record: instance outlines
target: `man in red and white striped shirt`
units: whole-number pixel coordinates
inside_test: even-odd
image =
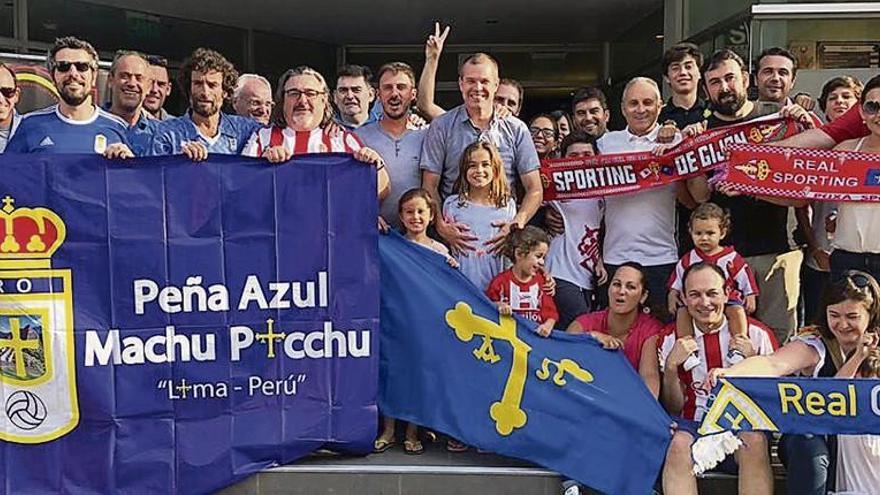
[[[729,367],[729,349],[737,349],[746,357],[771,354],[778,348],[773,332],[755,320],[749,320],[748,335],[732,336],[724,312],[727,296],[724,272],[716,265],[703,261],[690,266],[684,273],[683,280],[685,306],[693,319],[694,336],[676,338],[675,323],[671,324],[660,337],[659,349],[662,384],[661,402],[670,414],[681,417],[680,426],[700,421],[706,410],[708,395],[703,386],[711,369]],[[723,462],[721,470],[732,471],[739,465],[739,493],[772,494],[772,473],[770,469],[767,438],[762,432],[743,432],[739,434],[744,444],[734,455],[736,463]],[[698,494],[690,448],[696,437],[685,426],[675,431],[663,469],[663,493]],[[700,364],[689,371],[684,371],[682,365],[694,351],[698,352]]]
[[[387,194],[389,181],[384,162],[377,152],[362,145],[358,137],[332,123],[332,108],[329,103],[329,89],[323,76],[312,68],[302,66],[289,70],[282,76],[276,95],[276,103],[272,117],[272,126],[256,130],[241,153],[245,156],[262,157],[273,163],[285,162],[295,155],[310,153],[352,153],[357,160],[376,165],[378,169],[378,186],[380,198]]]

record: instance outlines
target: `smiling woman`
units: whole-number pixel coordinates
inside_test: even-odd
[[[799,374],[815,377],[829,377],[852,378],[858,376],[876,376],[879,357],[877,332],[880,325],[880,287],[875,279],[865,272],[849,270],[831,282],[824,291],[819,314],[824,316],[815,326],[804,329],[786,345],[773,355],[752,357],[728,369],[715,369],[710,375],[710,384],[722,376],[780,376]],[[826,488],[830,489],[836,462],[841,462],[834,455],[835,437],[786,435],[782,438],[780,454],[788,469],[789,493],[825,493]],[[880,486],[880,481],[875,472],[872,486],[865,488],[864,493],[875,493]],[[842,459],[851,469],[856,463],[857,459]],[[840,480],[836,489],[841,489]]]

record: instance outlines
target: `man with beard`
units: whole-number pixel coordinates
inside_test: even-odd
[[[151,82],[149,90],[143,104],[144,108],[152,118],[162,121],[169,120],[176,117],[167,112],[164,108],[165,101],[170,94],[172,86],[167,68],[167,60],[161,56],[151,55],[146,58],[149,64],[149,75]]]
[[[802,207],[806,202],[767,197],[748,197],[723,189],[714,195],[713,201],[730,211],[732,229],[726,241],[741,253],[755,273],[760,291],[755,317],[774,329],[778,340],[784,342],[797,325],[796,311],[799,291],[799,271],[803,256],[790,239],[788,228],[789,206]],[[715,53],[705,64],[702,71],[705,88],[712,104],[713,112],[707,123],[709,129],[752,120],[772,112],[773,108],[758,105],[746,99],[749,75],[741,58],[731,50],[724,49]],[[784,106],[782,113],[800,121],[810,118],[807,111],[797,105]]]
[[[607,129],[607,125],[610,117],[606,97],[602,91],[596,87],[588,86],[577,91],[573,97],[572,102],[572,113],[575,129],[579,130],[598,139],[606,133]]]
[[[125,121],[128,127],[128,140],[135,155],[142,156],[149,150],[155,129],[156,121],[150,118],[142,106],[147,90],[151,85],[148,62],[142,54],[132,51],[119,51],[112,62],[107,83],[110,91],[111,101],[108,110],[113,114]]]
[[[11,135],[14,134],[20,122],[21,118],[17,112],[15,107],[19,100],[20,96],[20,88],[18,88],[15,73],[12,68],[4,63],[0,62],[0,153],[4,153],[3,152]]]
[[[438,206],[453,192],[453,186],[459,175],[460,160],[464,149],[476,140],[490,141],[498,148],[511,190],[515,190],[518,178],[525,191],[513,222],[498,226],[498,235],[489,242],[487,247],[495,254],[501,251],[510,228],[515,225],[521,228],[530,220],[540,206],[543,198],[543,190],[538,169],[539,159],[528,128],[521,120],[511,116],[504,118],[498,116],[494,99],[499,84],[498,65],[492,57],[482,52],[467,57],[459,69],[459,87],[464,103],[433,120],[424,140],[421,162],[423,188],[430,192]],[[453,251],[475,249],[470,243],[475,239],[462,224],[446,222],[441,215],[437,217],[437,232],[446,240]]]
[[[407,125],[411,107],[416,98],[415,75],[413,70],[409,65],[402,62],[394,62],[382,66],[378,72],[378,97],[383,109],[383,117],[378,121],[358,129],[356,133],[365,145],[375,150],[385,159],[391,180],[389,195],[382,202],[380,214],[384,221],[396,228],[400,227],[398,208],[399,198],[409,189],[421,187],[421,173],[419,166],[423,141],[427,129],[414,130]]]
[[[241,154],[245,156],[266,158],[270,163],[281,163],[287,161],[295,155],[309,153],[351,153],[356,160],[377,166],[377,184],[380,201],[387,194],[389,181],[385,163],[376,151],[363,145],[357,136],[333,123],[333,110],[329,101],[329,88],[323,76],[315,69],[305,66],[299,66],[284,73],[279,80],[271,126],[258,129],[250,137]]]
[[[23,153],[97,153],[109,158],[128,158],[134,156],[127,143],[127,128],[125,122],[94,104],[92,100],[92,92],[97,79],[98,55],[90,43],[73,37],[63,37],[56,40],[47,57],[48,71],[60,96],[59,104],[25,115],[6,148],[6,152]]]
[[[264,125],[268,125],[274,104],[272,96],[272,92],[271,85],[266,78],[257,74],[242,74],[238,79],[233,94],[232,105],[237,115],[245,117],[249,117]]]
[[[241,153],[248,139],[261,124],[249,118],[223,113],[221,109],[224,102],[231,97],[238,75],[232,64],[218,52],[199,47],[184,63],[179,74],[179,84],[190,104],[190,110],[183,116],[160,123],[157,127],[151,151],[153,155],[183,154],[195,161],[205,160],[209,153],[236,155]]]
[[[371,104],[375,100],[376,94],[371,84],[372,74],[368,67],[357,65],[346,65],[337,72],[337,85],[334,95],[334,101],[339,112],[337,123],[349,130],[353,130],[368,124],[376,122],[376,116],[370,113]]]

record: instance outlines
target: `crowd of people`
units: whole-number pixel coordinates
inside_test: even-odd
[[[197,48],[180,68],[176,83],[189,107],[184,116],[172,117],[163,107],[172,85],[164,59],[124,50],[113,58],[108,77],[109,101],[102,107],[94,98],[99,56],[92,44],[74,37],[59,38],[47,54],[47,68],[60,97],[56,105],[21,116],[14,110],[21,92],[13,68],[0,63],[0,153],[97,153],[111,159],[180,154],[199,162],[214,154],[249,156],[277,164],[303,153],[344,152],[378,169],[379,229],[397,229],[415,243],[440,254],[492,300],[503,314],[517,314],[535,323],[537,333],[546,337],[555,328],[592,336],[608,349],[620,349],[652,393],[679,422],[664,466],[662,482],[665,494],[697,493],[690,448],[709,396],[707,389],[719,376],[766,376],[877,377],[880,373],[877,328],[880,323],[880,207],[870,203],[818,203],[742,195],[727,189],[714,190],[705,176],[639,192],[594,199],[544,201],[539,169],[542,160],[664,149],[705,131],[777,113],[796,120],[808,130],[775,144],[782,146],[880,152],[880,75],[863,84],[850,76],[829,80],[818,97],[793,93],[798,61],[786,48],[765,49],[754,62],[755,73],[734,51],[723,49],[706,56],[692,43],[675,44],[662,55],[663,79],[672,93],[664,103],[658,81],[639,76],[626,83],[619,106],[610,104],[600,87],[586,87],[574,92],[569,108],[520,120],[525,93],[518,81],[501,78],[501,67],[488,53],[465,57],[459,68],[460,105],[446,110],[433,101],[436,72],[449,31],[438,26],[426,41],[426,62],[419,78],[407,63],[389,62],[375,71],[356,65],[339,69],[334,90],[319,71],[302,65],[285,71],[274,89],[266,77],[239,73],[220,52]],[[880,439],[876,436],[831,437],[788,435],[781,442],[790,493],[824,495],[827,489],[880,493]],[[740,493],[759,494],[773,492],[767,435],[742,432],[743,447],[719,468],[740,474]],[[386,417],[375,447],[382,452],[395,444],[395,420]],[[407,426],[404,448],[410,454],[423,452],[416,425]],[[608,130],[610,115],[619,110],[627,124],[623,130]],[[450,438],[448,450],[463,451],[468,446]],[[752,80],[757,86],[757,101],[747,98]]]

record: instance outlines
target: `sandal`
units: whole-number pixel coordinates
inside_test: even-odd
[[[374,446],[373,453],[382,453],[388,450],[393,447],[395,443],[394,440],[388,440],[381,438],[379,438],[374,441]]]
[[[405,453],[411,455],[419,455],[424,452],[424,448],[420,440],[415,439],[413,440],[405,440],[404,443]]]
[[[461,442],[451,438],[447,440],[446,448],[447,452],[458,453],[464,452],[468,450],[468,446]]]

